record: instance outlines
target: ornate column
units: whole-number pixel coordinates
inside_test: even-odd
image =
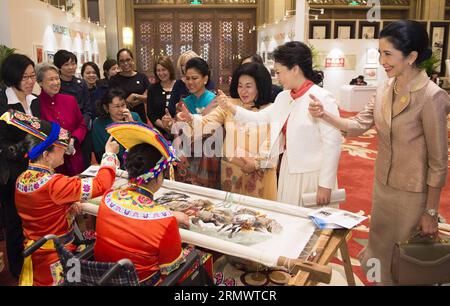
[[[295,29],[295,40],[297,41],[301,41],[307,43],[309,35],[308,36],[309,30],[309,18],[308,16],[309,12],[309,8],[308,1],[306,0],[296,0]]]

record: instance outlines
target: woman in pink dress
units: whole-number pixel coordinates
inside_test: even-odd
[[[70,145],[73,149],[70,155],[64,155],[64,164],[56,169],[56,172],[71,176],[79,175],[85,168],[81,149],[81,145],[85,138],[87,131],[87,127],[75,98],[71,96],[59,93],[61,85],[58,70],[55,66],[44,62],[36,67],[37,81],[41,87],[41,94],[39,95],[41,119],[58,123],[63,128],[67,130],[71,133]]]

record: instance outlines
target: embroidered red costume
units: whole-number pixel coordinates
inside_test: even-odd
[[[124,258],[130,259],[134,263],[140,282],[146,282],[152,278],[151,284],[157,284],[160,274],[164,276],[177,269],[184,260],[181,245],[181,239],[176,218],[164,207],[153,202],[151,192],[141,187],[128,187],[130,188],[108,192],[103,198],[99,209],[96,227],[97,237],[94,252],[97,261],[114,262]]]
[[[105,154],[101,167],[96,177],[83,179],[76,177],[69,177],[59,174],[54,174],[49,168],[36,164],[30,164],[29,168],[17,179],[15,196],[17,211],[22,220],[22,224],[25,238],[25,244],[29,245],[33,242],[48,234],[53,234],[64,237],[65,242],[71,242],[72,221],[68,214],[72,204],[81,200],[87,200],[91,198],[100,196],[112,187],[115,179],[116,156],[112,154]],[[43,247],[31,255],[33,270],[33,285],[53,285],[55,278],[50,267],[58,261],[58,257],[54,248]]]

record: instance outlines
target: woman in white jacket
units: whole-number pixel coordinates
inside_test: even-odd
[[[231,103],[225,95],[218,97],[220,105],[234,114],[236,121],[245,122],[271,123],[271,155],[273,156],[283,153],[279,178],[277,200],[286,203],[303,206],[302,199],[302,193],[317,192],[317,204],[321,205],[330,203],[331,190],[337,188],[337,171],[341,148],[342,137],[339,130],[327,123],[314,118],[308,113],[309,94],[319,97],[327,111],[339,117],[336,101],[330,93],[317,85],[322,81],[322,75],[312,69],[312,54],[308,46],[300,42],[289,42],[274,50],[275,70],[279,81],[285,90],[278,95],[274,103],[260,112],[251,112]]]

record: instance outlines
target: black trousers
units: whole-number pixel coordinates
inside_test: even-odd
[[[81,144],[81,148],[84,162],[84,168],[87,169],[91,164],[91,158],[93,150],[92,132],[89,130],[87,133],[85,138]]]
[[[23,245],[24,239],[21,219],[20,218],[17,212],[14,199],[15,187],[13,183],[8,182],[8,184],[0,188],[0,199],[3,217],[4,218],[3,222],[4,226],[8,264],[8,268],[10,272],[14,277],[18,278],[20,275],[23,263],[23,258],[22,253],[24,249]]]

